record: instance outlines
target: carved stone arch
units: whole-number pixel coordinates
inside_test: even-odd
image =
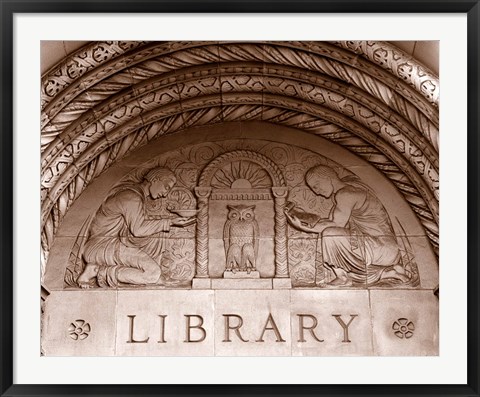
[[[222,57],[240,60],[257,56],[261,56],[264,45],[273,44],[275,49],[269,51],[269,58],[280,59],[283,53],[290,51],[290,56],[283,58],[295,59],[297,63],[306,63],[305,59],[291,56],[297,50],[303,50],[313,54],[327,56],[332,59],[348,64],[355,64],[360,68],[368,68],[368,63],[373,63],[381,70],[392,74],[401,79],[434,105],[438,106],[439,94],[438,77],[422,64],[396,47],[386,42],[374,41],[346,41],[324,42],[263,42],[257,43],[201,42],[159,42],[112,41],[108,42],[94,42],[86,45],[46,72],[42,78],[42,109],[59,109],[63,100],[69,100],[87,87],[79,82],[89,73],[96,70],[103,79],[127,67],[138,64],[142,60],[161,56],[170,57],[168,62],[164,62],[164,68],[170,70],[174,68],[173,58],[182,59],[183,64],[193,62],[202,58],[218,61],[222,59],[218,50],[221,45],[234,46],[237,50],[232,52],[222,49]],[[85,80],[91,84],[94,83],[97,76]],[[43,122],[48,124],[49,118],[44,116]],[[251,49],[252,44],[256,44],[258,48]],[[376,76],[382,73],[377,71]],[[363,59],[358,59],[359,54]]]
[[[155,139],[193,127],[240,121],[262,121],[295,128],[323,137],[342,146],[364,158],[387,177],[403,195],[422,223],[434,249],[438,249],[438,106],[439,90],[438,77],[413,58],[387,42],[366,41],[318,42],[111,42],[91,42],[42,75],[41,143],[42,147],[42,261],[44,265],[60,224],[74,202],[93,180],[126,155]]]
[[[211,181],[217,169],[222,167],[224,164],[234,161],[248,160],[261,166],[267,171],[272,181],[272,186],[277,187],[286,186],[285,180],[282,172],[278,166],[273,161],[261,154],[247,150],[238,150],[226,153],[216,158],[206,166],[200,175],[198,185],[201,186],[210,186]]]

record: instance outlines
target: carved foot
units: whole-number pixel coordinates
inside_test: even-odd
[[[347,278],[342,278],[338,277],[327,284],[330,286],[352,286],[353,284],[351,280]]]
[[[98,265],[90,264],[88,264],[85,268],[82,274],[78,277],[77,282],[78,285],[83,289],[87,289],[92,288],[91,281],[96,278],[98,273],[99,267]]]
[[[392,278],[397,279],[403,282],[407,282],[410,280],[411,276],[410,272],[409,272],[400,265],[395,265],[391,269],[384,271],[381,277],[382,279],[385,278]]]
[[[348,277],[347,272],[342,269],[338,268],[334,268],[330,266],[328,266],[332,269],[336,276],[336,278],[329,282],[328,285],[331,286],[352,286],[353,284],[352,280]]]

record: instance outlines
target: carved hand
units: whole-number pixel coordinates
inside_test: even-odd
[[[285,213],[287,219],[292,226],[297,229],[302,231],[309,232],[315,232],[312,229],[305,227],[297,217],[290,214],[289,214],[287,210]]]

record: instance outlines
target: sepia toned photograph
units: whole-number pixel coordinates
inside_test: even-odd
[[[41,356],[170,356],[175,357],[362,356],[439,356],[439,41],[351,41],[41,41],[41,68],[41,204],[41,337],[39,349]]]

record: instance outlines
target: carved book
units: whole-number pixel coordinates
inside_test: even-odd
[[[295,208],[295,203],[291,202],[287,202],[285,208],[285,212],[288,212],[288,214],[295,217],[299,219],[302,224],[310,228],[312,228],[320,221],[321,217],[316,214],[306,212],[299,208]]]

